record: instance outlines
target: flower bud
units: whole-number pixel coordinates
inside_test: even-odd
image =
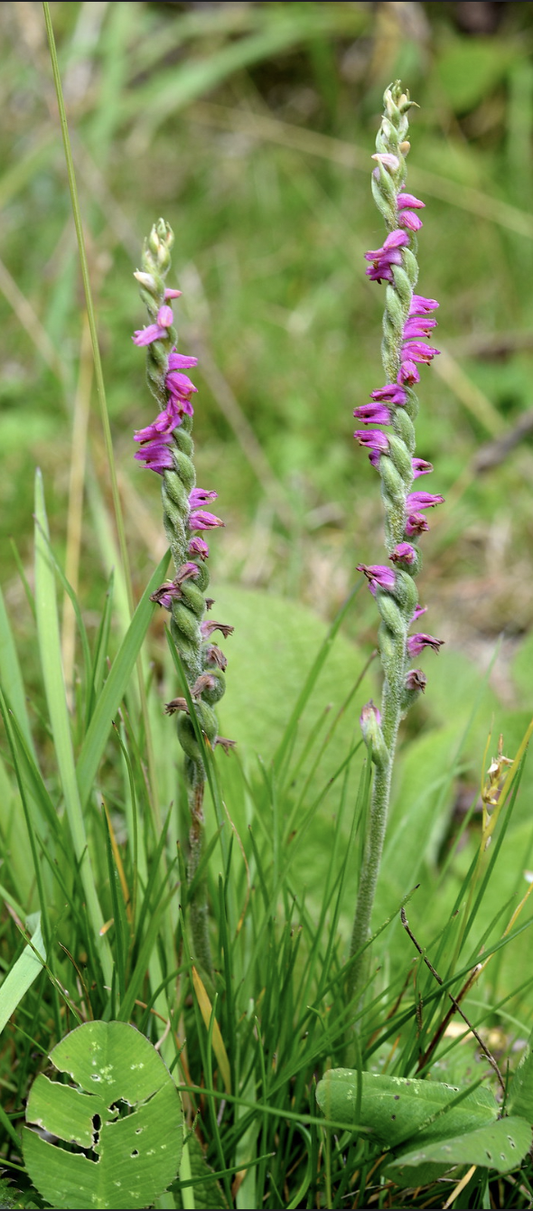
[[[361,709],[360,724],[364,740],[374,764],[380,769],[384,769],[389,762],[389,753],[383,737],[381,726],[381,716],[379,710],[374,704],[372,700]]]

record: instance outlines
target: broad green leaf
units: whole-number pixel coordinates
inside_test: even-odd
[[[40,912],[28,916],[28,928],[33,930],[31,940],[4,979],[0,988],[0,1032],[4,1029],[6,1023],[33,982],[42,970],[46,959],[46,955],[40,922],[41,916]],[[37,956],[42,956],[42,962]]]
[[[511,1115],[518,1115],[524,1118],[528,1123],[533,1124],[533,1056],[532,1051],[533,1033],[529,1039],[527,1047],[518,1065],[511,1082],[507,1107]]]
[[[168,551],[154,573],[135,611],[129,628],[119,649],[104,687],[99,696],[77,763],[77,775],[82,805],[86,805],[107,741],[111,725],[128,685],[135,663],[155,609],[149,598],[164,578],[169,556]]]
[[[179,1168],[183,1134],[181,1106],[178,1091],[159,1054],[142,1034],[127,1023],[94,1021],[72,1030],[50,1053],[50,1060],[59,1072],[68,1073],[74,1083],[66,1085],[39,1074],[31,1089],[25,1119],[57,1137],[63,1146],[51,1144],[27,1127],[23,1132],[24,1161],[31,1179],[41,1195],[56,1208],[127,1208],[152,1206],[175,1178]]]
[[[497,1119],[498,1107],[492,1094],[482,1086],[465,1095],[457,1105],[451,1105],[462,1093],[459,1088],[429,1080],[408,1079],[363,1072],[362,1079],[360,1124],[370,1128],[377,1140],[394,1148],[421,1131],[423,1140],[440,1140],[463,1131],[468,1132]],[[318,1084],[316,1096],[318,1104],[327,1118],[347,1123],[354,1120],[357,1092],[358,1075],[356,1071],[345,1069],[331,1069]]]
[[[532,1143],[532,1128],[523,1118],[513,1116],[448,1139],[428,1143],[398,1158],[387,1166],[386,1174],[394,1180],[396,1172],[402,1179],[402,1185],[412,1175],[412,1184],[420,1185],[419,1165],[434,1164],[445,1165],[449,1168],[456,1165],[473,1165],[494,1169],[503,1174],[517,1167],[527,1153]]]
[[[295,610],[286,598],[261,591],[217,585],[214,616],[235,627],[235,632],[222,645],[229,662],[226,692],[217,709],[223,734],[237,740],[240,753],[245,747],[268,758],[280,745],[294,708],[315,660],[330,631],[326,623],[309,609],[300,605]],[[340,631],[336,636],[307,702],[301,704],[301,736],[306,737],[319,713],[329,706],[331,720],[362,672],[365,662],[363,652]],[[352,743],[362,705],[372,694],[376,695],[373,669],[364,680],[345,718],[341,721],[329,746],[321,769],[324,776],[332,774],[345,757]],[[253,652],[254,675],[250,677],[250,660]]]

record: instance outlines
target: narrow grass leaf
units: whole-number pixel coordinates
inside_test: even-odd
[[[208,1031],[212,1028],[212,1047],[218,1062],[226,1093],[231,1093],[231,1081],[229,1061],[218,1023],[216,1020],[211,1002],[200,976],[193,964],[192,969],[193,983],[200,1010],[205,1026]]]
[[[42,970],[46,960],[46,952],[41,927],[41,912],[28,916],[28,927],[33,930],[31,941],[25,948],[4,979],[0,988],[0,1032],[4,1030],[5,1025],[32,984]]]
[[[75,768],[67,701],[62,668],[60,636],[54,570],[49,551],[49,535],[41,473],[37,469],[35,484],[35,591],[39,652],[56,756],[75,855],[78,863],[89,915],[95,935],[99,935],[103,920],[87,845],[86,834]],[[113,964],[108,942],[102,937],[98,948],[107,982],[110,984]]]
[[[152,618],[155,607],[150,600],[151,595],[164,579],[169,557],[168,551],[156,569],[136,609],[128,629],[99,698],[80,752],[76,770],[82,805],[86,803],[91,792],[113,721],[128,686],[139,652]]]

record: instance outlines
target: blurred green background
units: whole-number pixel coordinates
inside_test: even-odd
[[[154,407],[144,382],[144,360],[130,334],[146,322],[131,273],[139,264],[142,238],[161,214],[176,234],[172,283],[184,292],[177,308],[181,350],[199,356],[195,433],[199,485],[219,491],[218,509],[227,525],[211,542],[212,591],[240,613],[233,652],[248,694],[231,690],[231,648],[225,718],[240,726],[239,738],[270,753],[315,647],[354,583],[356,563],[382,559],[382,523],[377,476],[353,440],[352,410],[383,382],[379,351],[383,290],[365,278],[363,252],[382,243],[383,226],[371,200],[369,176],[384,87],[399,76],[421,108],[412,111],[408,187],[427,202],[419,245],[421,293],[440,299],[437,360],[422,375],[417,452],[436,466],[423,487],[447,497],[424,538],[420,598],[430,609],[426,628],[447,642],[441,655],[427,657],[428,691],[405,727],[413,746],[404,764],[397,806],[408,803],[436,861],[477,787],[488,729],[504,730],[504,751],[513,757],[533,709],[533,531],[532,269],[533,6],[529,3],[91,3],[52,3],[84,220],[136,597],[140,595],[165,546],[160,521],[159,481],[133,463],[132,431],[151,420]],[[32,685],[32,623],[10,538],[31,581],[32,480],[36,462],[43,468],[54,543],[81,595],[87,627],[97,626],[107,570],[115,559],[110,489],[86,333],[75,237],[41,5],[0,5],[2,126],[0,269],[2,352],[0,432],[0,575]],[[360,591],[348,616],[327,698],[341,697],[375,644],[376,611],[369,593]],[[302,650],[294,668],[267,641],[288,614]],[[454,754],[476,697],[481,705],[458,772]],[[390,852],[391,903],[414,872],[399,873],[393,831]],[[162,642],[162,618],[154,622],[154,653]],[[520,842],[521,860],[533,862],[525,836]],[[527,830],[527,795],[519,827]]]

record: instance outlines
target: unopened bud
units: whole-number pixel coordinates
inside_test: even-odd
[[[149,273],[141,271],[135,271],[133,275],[139,283],[143,287],[150,291],[156,291],[156,283],[154,277]]]
[[[410,142],[407,140],[404,141],[399,144],[399,149],[402,155],[405,157],[407,156],[410,150],[411,146]]]
[[[360,724],[364,740],[372,760],[380,770],[385,768],[389,761],[389,753],[383,737],[381,726],[381,716],[379,710],[374,704],[372,700],[361,709]]]

